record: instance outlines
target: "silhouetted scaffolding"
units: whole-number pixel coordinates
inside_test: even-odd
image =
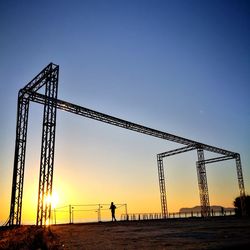
[[[51,205],[47,200],[52,194],[55,145],[56,117],[57,109],[63,110],[72,113],[116,126],[177,143],[187,146],[186,147],[158,155],[158,169],[162,210],[162,214],[167,218],[167,206],[166,191],[164,173],[162,158],[168,156],[196,149],[198,154],[197,169],[199,187],[201,204],[203,216],[209,216],[209,202],[206,175],[205,167],[204,150],[211,152],[220,154],[224,157],[229,157],[236,159],[237,173],[243,212],[245,211],[245,193],[241,163],[239,154],[223,149],[205,144],[144,126],[86,108],[61,100],[57,98],[59,70],[59,66],[55,64],[51,63],[23,88],[19,91],[18,98],[16,136],[12,187],[10,211],[10,215],[8,225],[21,225],[22,202],[25,162],[29,105],[30,101],[44,105],[41,152],[40,165],[39,187],[38,191],[37,225],[45,225],[50,220],[51,214]],[[37,92],[43,87],[45,87],[45,95]]]
[[[200,145],[192,145],[184,147],[178,149],[172,150],[158,154],[157,153],[157,157],[159,180],[160,192],[162,213],[165,218],[168,218],[167,201],[166,182],[164,176],[164,169],[163,158],[186,152],[197,149],[198,162],[197,160],[196,163],[199,193],[200,195],[201,215],[202,217],[206,217],[210,216],[210,207],[208,187],[207,181],[206,170],[206,164],[210,164],[212,163],[234,159],[236,160],[236,165],[237,175],[240,193],[241,201],[242,214],[245,215],[246,211],[245,196],[244,182],[243,180],[241,163],[240,159],[240,155],[236,153],[231,155],[227,155],[208,159],[205,160],[204,156],[204,152],[202,148],[196,147]]]

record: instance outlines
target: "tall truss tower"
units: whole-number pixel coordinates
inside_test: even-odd
[[[47,67],[42,70],[38,75],[23,88],[19,91],[18,100],[16,134],[13,175],[11,199],[9,225],[21,225],[21,220],[22,202],[24,178],[25,160],[27,137],[27,132],[29,108],[29,103],[31,98],[31,94],[36,93],[45,85],[45,96],[57,99],[58,81],[59,66],[52,63],[50,63]],[[52,194],[53,169],[54,161],[55,136],[56,120],[56,101],[46,100],[44,104],[42,144],[41,152],[40,167],[39,189],[38,194],[37,225],[47,224],[46,222],[50,216],[50,208],[46,201],[45,197],[47,197]]]

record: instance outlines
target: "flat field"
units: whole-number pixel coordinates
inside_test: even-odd
[[[206,218],[208,219],[196,218],[159,220],[136,221],[113,222],[65,225],[57,225],[44,228],[33,226],[22,226],[21,228],[0,230],[0,249],[65,249],[69,250],[80,249],[238,249],[250,249],[250,218],[220,217]]]

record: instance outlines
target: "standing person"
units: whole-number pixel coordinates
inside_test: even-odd
[[[112,222],[113,220],[116,221],[115,215],[115,211],[116,207],[112,201],[110,207],[112,218]]]

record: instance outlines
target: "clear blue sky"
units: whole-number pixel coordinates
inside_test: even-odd
[[[0,28],[1,32],[0,47],[0,111],[1,115],[0,144],[0,201],[8,211],[12,178],[15,133],[17,92],[50,62],[60,64],[59,98],[90,108],[171,133],[241,153],[246,190],[250,191],[250,56],[250,1],[189,1],[130,0],[104,1],[23,1],[1,0],[0,5]],[[129,186],[138,192],[138,197],[143,197],[141,202],[146,204],[150,199],[159,201],[157,171],[155,154],[179,146],[150,138],[64,113],[59,111],[58,118],[56,149],[55,184],[60,190],[59,179],[74,188],[72,180],[78,177],[92,179],[92,194],[79,180],[75,181],[75,189],[95,197],[97,202],[110,201],[116,194],[110,195],[110,182],[116,180],[113,188],[121,192]],[[30,188],[35,180],[33,197],[37,193],[38,168],[40,151],[42,108],[35,103],[31,108],[28,138],[27,161],[24,192]],[[187,155],[190,163],[183,158],[183,163],[173,162],[173,167],[169,173],[169,182],[174,182],[181,186],[185,178],[185,163],[193,173],[189,180],[170,202],[171,211],[179,209],[174,204],[174,199],[184,199],[186,206],[192,206],[199,201],[195,168],[196,153],[191,156]],[[214,185],[215,192],[211,186],[211,203],[219,203],[215,196],[217,191],[222,192],[228,186],[235,186],[227,195],[223,204],[229,204],[238,191],[234,161],[222,167],[216,166],[208,170],[208,180],[210,185]],[[198,199],[191,203],[181,195],[191,182]],[[124,193],[119,201],[134,204],[140,199],[131,200],[131,193]],[[221,178],[229,172],[228,183],[221,187]],[[108,186],[107,190],[102,192],[102,186]],[[4,211],[0,221],[9,212]],[[177,189],[173,186],[171,192]],[[71,202],[69,198],[64,202]]]

